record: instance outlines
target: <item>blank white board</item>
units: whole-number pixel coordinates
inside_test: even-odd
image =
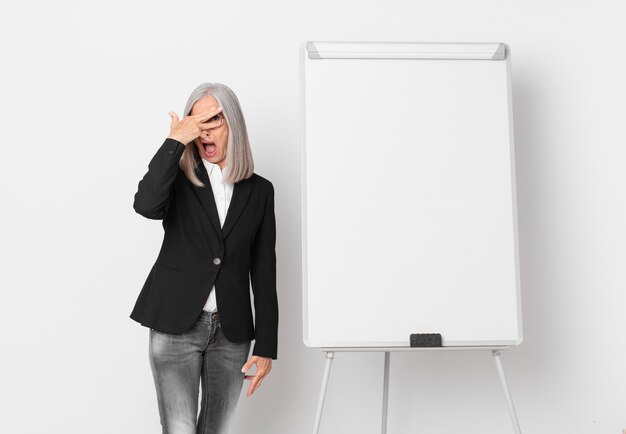
[[[301,49],[302,136],[303,336],[305,344],[312,347],[408,347],[411,333],[441,333],[444,346],[518,345],[522,340],[521,304],[517,237],[514,158],[509,49],[505,44],[389,43],[350,43],[308,42]]]

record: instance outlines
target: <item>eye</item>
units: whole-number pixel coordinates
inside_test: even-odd
[[[220,120],[221,118],[221,116],[220,115],[216,115],[214,116],[207,121],[210,122],[215,122]]]

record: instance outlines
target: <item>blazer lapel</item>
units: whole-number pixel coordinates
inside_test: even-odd
[[[205,187],[197,187],[193,186],[193,191],[198,197],[203,207],[207,213],[210,221],[212,225],[219,235],[222,233],[217,210],[208,174],[205,165],[201,161],[196,168],[196,172],[200,180],[204,183]]]
[[[242,180],[242,181],[235,183],[230,205],[229,206],[223,228],[222,227],[223,238],[226,238],[233,228],[246,205],[250,195],[252,183],[248,180]]]

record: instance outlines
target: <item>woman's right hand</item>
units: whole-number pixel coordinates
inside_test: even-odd
[[[175,112],[168,112],[171,118],[170,133],[168,137],[176,140],[186,145],[191,142],[202,134],[202,131],[212,127],[215,123],[205,122],[222,111],[222,107],[213,107],[208,112],[185,116],[181,122]]]

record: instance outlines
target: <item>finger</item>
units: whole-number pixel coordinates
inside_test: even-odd
[[[241,371],[245,373],[247,371],[258,361],[258,357],[257,356],[253,356],[249,358],[249,359],[243,366],[241,370]]]
[[[262,376],[258,375],[253,379],[248,391],[248,396],[252,395],[257,387],[262,378]]]
[[[248,398],[249,397],[255,392],[257,387],[256,384],[257,383],[252,383],[249,388],[247,394]]]
[[[170,116],[172,120],[172,124],[180,121],[176,113],[171,111],[167,113],[170,115]]]
[[[248,371],[254,363],[255,362],[251,359],[244,364],[241,370],[244,373]]]
[[[211,128],[216,127],[220,125],[220,121],[215,121],[211,122],[207,122],[199,124],[200,129],[202,130],[206,130]]]
[[[215,106],[217,107],[212,107],[212,108],[205,112],[194,115],[191,116],[195,118],[195,119],[201,122],[202,122],[209,119],[219,113],[223,111],[221,106]]]
[[[253,394],[260,386],[262,382],[264,377],[261,377],[258,381],[254,386],[253,389],[251,384],[252,391],[251,389],[250,394],[249,396]]]

